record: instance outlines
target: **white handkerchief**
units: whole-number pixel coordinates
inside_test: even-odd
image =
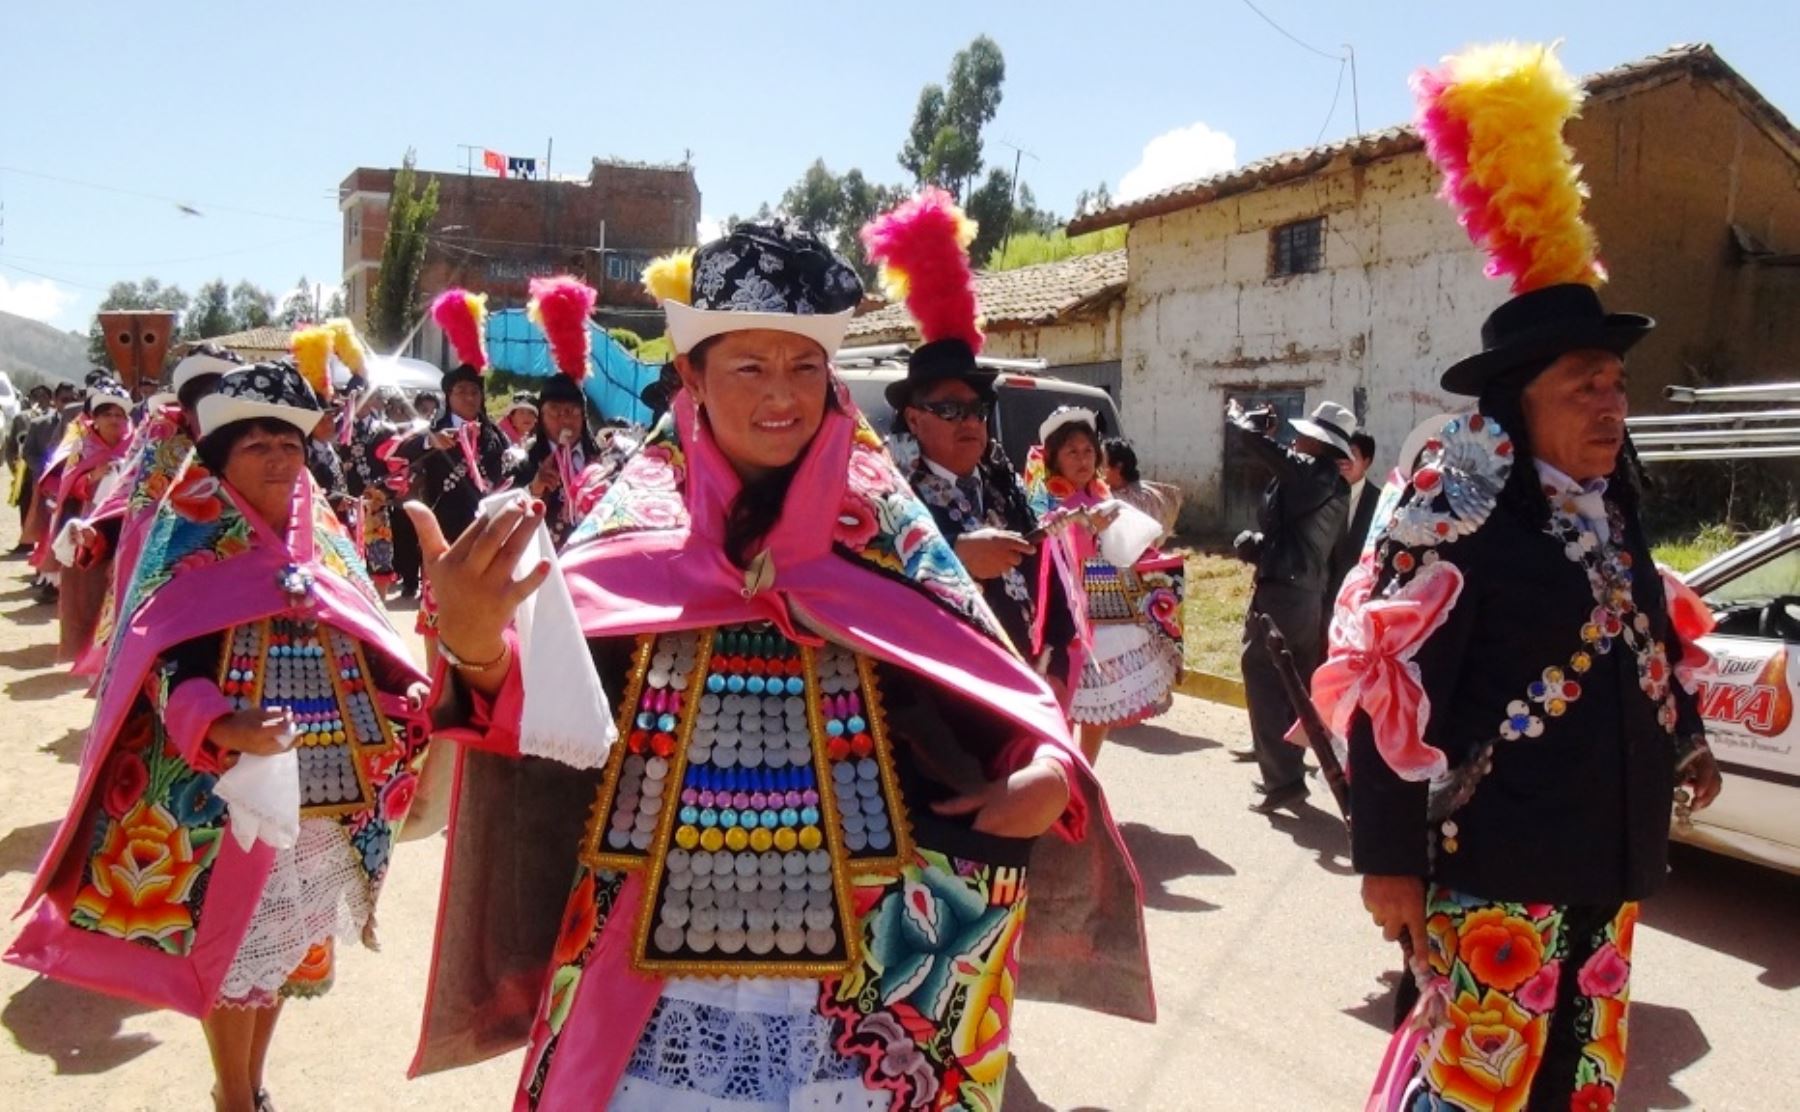
[[[216,795],[228,804],[229,826],[241,849],[248,851],[258,839],[275,849],[290,849],[296,844],[300,823],[300,797],[297,758],[291,747],[278,754],[268,756],[243,754],[235,765],[220,777],[214,789]]]

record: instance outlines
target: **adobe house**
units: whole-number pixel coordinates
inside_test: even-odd
[[[1483,277],[1484,259],[1436,195],[1441,181],[1412,128],[1400,127],[1262,161],[1077,219],[1070,235],[1127,224],[1128,276],[1122,311],[1122,416],[1149,473],[1186,489],[1183,527],[1218,535],[1250,523],[1264,476],[1227,451],[1222,412],[1230,396],[1297,415],[1328,398],[1353,406],[1383,449],[1377,463],[1384,471],[1408,430],[1433,413],[1470,405],[1442,394],[1435,383],[1444,366],[1477,347],[1480,322],[1509,294],[1505,283]],[[1662,388],[1672,383],[1800,379],[1800,132],[1708,45],[1682,46],[1587,78],[1584,114],[1566,129],[1592,195],[1589,208],[1612,279],[1601,293],[1609,305],[1651,313],[1661,326],[1630,358],[1633,413],[1666,411]]]

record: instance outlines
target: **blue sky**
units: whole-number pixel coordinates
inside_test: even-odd
[[[1078,191],[1101,182],[1147,189],[1354,131],[1349,79],[1327,124],[1340,66],[1287,40],[1239,0],[1162,3],[755,3],[476,5],[455,0],[271,5],[184,0],[159,6],[90,1],[9,5],[0,19],[0,307],[82,331],[109,282],[152,275],[191,289],[216,276],[285,291],[301,276],[332,284],[342,267],[335,187],[355,165],[394,165],[409,146],[430,169],[461,166],[460,142],[539,157],[552,136],[558,172],[578,172],[593,155],[676,162],[691,150],[709,219],[773,202],[815,157],[895,183],[905,178],[895,161],[921,85],[942,79],[952,54],[980,32],[995,37],[1007,57],[1003,106],[988,132],[988,158],[1011,165],[1010,142],[1033,152],[1022,172],[1042,203],[1067,215]],[[1779,3],[1529,0],[1485,5],[1257,0],[1257,6],[1296,36],[1329,53],[1355,45],[1361,121],[1370,130],[1408,118],[1407,72],[1467,44],[1501,38],[1565,39],[1565,63],[1585,74],[1687,41],[1708,40],[1776,105],[1800,114],[1800,77],[1791,12]]]

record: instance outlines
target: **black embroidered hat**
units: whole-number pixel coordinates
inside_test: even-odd
[[[319,400],[293,363],[289,359],[249,365],[221,376],[217,391],[201,399],[196,408],[202,439],[233,422],[268,417],[292,425],[304,435],[310,434],[324,412]]]
[[[84,403],[84,412],[91,415],[98,408],[105,405],[114,405],[127,411],[131,408],[132,402],[129,392],[117,379],[103,375],[97,376],[90,374],[88,378],[88,391]]]
[[[1492,311],[1481,328],[1483,351],[1460,360],[1444,372],[1440,386],[1449,393],[1479,397],[1488,383],[1509,372],[1536,366],[1540,369],[1562,355],[1578,350],[1598,349],[1622,356],[1656,326],[1652,318],[1637,313],[1606,313],[1595,289],[1584,283],[1560,283],[1517,295]]]
[[[538,399],[539,406],[549,402],[573,402],[585,404],[585,398],[580,385],[564,374],[553,374],[544,380],[544,385]]]
[[[863,284],[854,269],[822,240],[787,221],[739,224],[725,237],[702,246],[684,261],[682,255],[655,262],[646,271],[645,283],[666,309],[670,339],[677,354],[685,354],[706,339],[729,332],[762,329],[790,332],[815,340],[829,357],[838,350],[851,316],[863,297]]]

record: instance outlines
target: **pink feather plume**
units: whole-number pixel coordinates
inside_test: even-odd
[[[446,335],[461,362],[484,374],[489,366],[485,344],[485,295],[477,295],[461,288],[448,288],[435,298],[430,307],[431,316]]]
[[[947,338],[963,339],[977,353],[983,348],[974,279],[966,249],[974,227],[944,190],[928,187],[920,195],[870,222],[860,233],[870,259],[883,266],[890,288],[902,296],[926,343]]]
[[[583,382],[589,370],[591,349],[589,318],[597,299],[596,290],[572,276],[565,275],[546,279],[532,279],[529,286],[531,301],[529,313],[544,333],[554,361],[560,370],[575,382]]]

